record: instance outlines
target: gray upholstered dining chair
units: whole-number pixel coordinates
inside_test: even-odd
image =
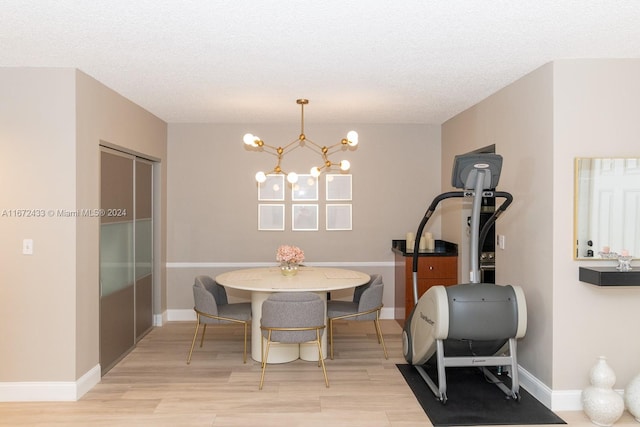
[[[242,324],[244,327],[244,345],[243,362],[246,363],[247,353],[247,338],[248,324],[251,319],[251,303],[228,303],[228,300],[225,288],[216,282],[211,277],[204,275],[200,275],[195,278],[193,289],[194,301],[195,303],[194,310],[197,316],[196,326],[192,342],[187,361],[190,365],[193,350],[198,332],[199,326],[203,324],[202,338],[199,346],[202,348],[207,325],[211,324]]]
[[[325,329],[325,305],[323,300],[317,295],[311,292],[282,292],[272,294],[262,303],[261,332],[262,336],[261,343],[261,350],[262,368],[259,389],[262,389],[270,346],[272,342],[289,343],[302,343],[313,342],[317,344],[318,352],[318,366],[322,366],[326,387],[330,387],[323,358],[321,339],[322,330]],[[263,344],[266,338],[266,346]]]
[[[379,322],[380,311],[383,306],[382,299],[384,286],[381,274],[372,274],[369,282],[355,288],[352,301],[331,300],[327,302],[327,315],[329,323],[329,336],[330,356],[333,360],[333,332],[335,320],[354,320],[358,321],[373,320],[379,344],[383,347],[385,358],[388,359],[388,355]]]

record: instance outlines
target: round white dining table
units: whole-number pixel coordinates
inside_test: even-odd
[[[260,326],[262,304],[272,293],[281,292],[313,292],[320,296],[325,303],[325,318],[326,309],[327,292],[355,287],[366,283],[371,279],[369,275],[359,271],[335,268],[313,267],[299,267],[298,273],[294,276],[284,276],[278,266],[273,267],[245,269],[226,272],[215,277],[216,282],[228,288],[250,291],[251,295],[252,316],[251,335],[251,357],[258,362],[262,361],[261,346],[262,336]],[[272,343],[267,363],[284,363],[299,359],[314,361],[318,361],[318,352],[316,344],[294,344]],[[323,332],[322,339],[323,358],[326,358],[327,344],[327,334]]]

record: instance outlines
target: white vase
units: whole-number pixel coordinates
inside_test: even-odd
[[[630,414],[634,417],[636,421],[640,422],[640,374],[632,379],[625,390],[624,397],[625,406]]]
[[[606,361],[605,357],[601,355],[595,365],[590,369],[590,380],[591,386],[582,391],[582,402],[583,410],[589,418],[591,422],[599,426],[607,427],[613,425],[621,416],[625,408],[623,397],[612,389],[616,379],[615,373]]]

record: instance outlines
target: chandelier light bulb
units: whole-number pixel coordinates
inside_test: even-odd
[[[296,183],[298,181],[298,177],[297,173],[293,172],[289,172],[291,173],[287,174],[287,181],[292,184]]]
[[[340,162],[340,166],[341,170],[346,171],[350,169],[350,162],[347,160],[343,160]]]
[[[256,173],[255,178],[258,183],[264,183],[266,180],[266,176],[264,172],[260,171]]]
[[[243,138],[243,142],[247,145],[256,146],[255,141],[256,137],[250,133],[246,133]]]
[[[358,143],[358,133],[355,131],[349,131],[347,135],[348,145],[351,146],[356,146]]]
[[[312,167],[310,171],[310,174],[314,177],[316,178],[320,176],[321,173],[320,168],[316,167]]]

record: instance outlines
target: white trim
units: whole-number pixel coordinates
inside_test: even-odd
[[[583,411],[582,400],[582,390],[560,390],[558,391],[552,391],[552,401],[551,410],[556,411]],[[622,396],[624,396],[624,389],[615,389],[613,390]]]
[[[395,311],[395,307],[386,307],[388,308],[382,307],[380,315],[380,319],[395,319],[394,315]]]
[[[168,321],[167,317],[167,313],[165,310],[163,313],[159,314],[154,314],[153,317],[153,326],[161,327],[162,326]]]
[[[555,411],[583,411],[582,398],[582,390],[560,390],[558,391],[552,391],[552,404],[551,409]],[[622,396],[624,396],[624,389],[615,389],[613,390]]]
[[[561,390],[557,391],[551,391],[551,410],[558,411],[578,411],[582,410],[581,394],[581,390]]]
[[[266,267],[270,267],[276,265],[276,261],[272,262],[167,262],[165,265],[167,269],[174,268],[178,269],[181,268],[243,268]],[[333,267],[337,268],[348,267],[394,267],[395,263],[392,261],[384,261],[380,262],[305,262],[305,265],[321,267]]]
[[[167,321],[196,321],[196,316],[195,311],[192,309],[168,309],[167,312]]]
[[[44,382],[10,382],[0,383],[0,402],[49,401],[76,401],[101,381],[101,370],[100,365],[97,365],[76,381]]]
[[[101,367],[99,363],[86,373],[76,382],[77,390],[76,396],[76,400],[80,399],[80,398],[101,381]]]
[[[528,392],[548,408],[552,409],[552,390],[545,384],[539,380],[526,370],[522,366],[518,365],[518,372],[520,384]]]
[[[522,367],[518,366],[520,385],[530,393],[534,397],[547,407],[553,411],[583,411],[581,398],[582,390],[553,390],[543,383]],[[624,390],[614,390],[623,396]]]

